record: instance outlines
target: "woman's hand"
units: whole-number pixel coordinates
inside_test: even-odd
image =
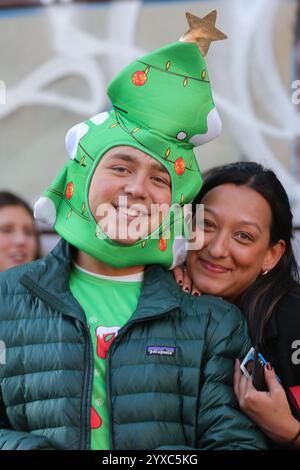
[[[240,369],[240,362],[236,359],[234,374],[234,391],[239,403],[241,410],[253,420],[270,439],[280,444],[289,444],[297,434],[300,428],[300,422],[292,415],[283,386],[279,384],[274,371],[270,366],[270,370],[265,366],[264,370],[266,383],[269,390],[268,392],[261,392],[256,390],[253,385],[251,378],[247,379]],[[294,447],[300,447],[299,438],[294,444]]]
[[[174,276],[177,283],[181,286],[183,291],[192,293],[192,295],[197,295],[195,296],[201,295],[200,291],[193,285],[192,281],[187,272],[185,264],[174,268],[173,271]]]

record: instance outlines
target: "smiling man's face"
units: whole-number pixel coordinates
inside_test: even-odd
[[[92,177],[89,193],[89,203],[91,211],[96,221],[106,235],[113,240],[126,244],[131,244],[153,232],[161,223],[163,219],[167,214],[171,203],[171,180],[168,171],[156,160],[147,154],[135,148],[127,146],[118,146],[111,149],[102,157]]]

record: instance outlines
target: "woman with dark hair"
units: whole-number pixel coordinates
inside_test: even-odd
[[[0,272],[12,267],[20,265],[34,260],[39,257],[39,242],[37,232],[35,228],[32,210],[28,204],[21,198],[9,192],[1,191],[0,194]]]
[[[205,294],[217,295],[237,305],[245,313],[253,343],[269,363],[263,368],[268,391],[257,391],[251,380],[242,374],[237,360],[234,379],[234,389],[242,410],[254,420],[271,440],[279,444],[284,444],[300,449],[300,293],[298,269],[292,247],[293,231],[290,204],[285,190],[273,172],[254,162],[240,162],[214,168],[206,174],[203,186],[194,203],[194,211],[198,204],[204,204],[203,226],[198,233],[198,238],[204,235],[204,242],[201,248],[189,250],[185,269],[176,268],[175,275],[177,281],[185,291],[191,291],[194,295]],[[280,379],[279,383],[274,371]]]

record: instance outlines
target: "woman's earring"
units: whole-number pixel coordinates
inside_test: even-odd
[[[268,272],[267,268],[266,270],[261,273],[261,276],[263,276],[267,274]]]

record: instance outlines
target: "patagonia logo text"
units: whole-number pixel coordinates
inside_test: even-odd
[[[161,346],[148,346],[147,349],[147,355],[153,356],[151,355],[167,356],[174,357],[175,355],[176,349],[175,347]]]

